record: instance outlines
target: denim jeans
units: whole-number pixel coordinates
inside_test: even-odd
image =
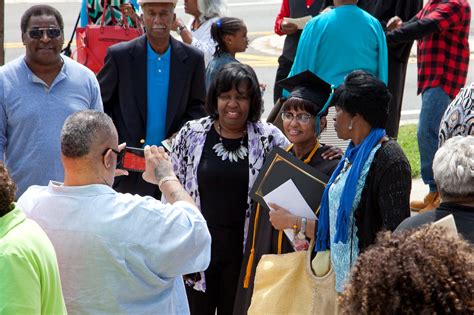
[[[440,122],[447,107],[450,103],[451,99],[447,93],[440,87],[426,89],[422,94],[422,105],[419,120],[417,136],[420,155],[421,169],[421,175],[424,183],[430,186],[430,192],[437,190],[433,175],[432,164],[435,154],[438,148],[438,137]]]

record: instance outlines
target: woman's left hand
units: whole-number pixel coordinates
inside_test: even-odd
[[[335,159],[340,158],[344,155],[343,150],[336,146],[325,145],[329,148],[321,154],[321,157],[325,160],[331,160]]]
[[[269,203],[269,207],[271,208],[270,214],[269,212],[270,221],[273,227],[278,230],[284,230],[282,229],[292,228],[294,223],[296,219],[288,210],[277,205],[272,203]]]

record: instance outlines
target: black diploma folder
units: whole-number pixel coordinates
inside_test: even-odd
[[[328,176],[322,173],[298,159],[290,153],[280,148],[275,148],[269,153],[263,166],[250,192],[250,197],[257,202],[268,209],[267,205],[263,198],[267,194],[286,182],[290,179],[292,180],[303,197],[308,204],[316,213],[319,212],[319,207],[325,187],[329,180]]]

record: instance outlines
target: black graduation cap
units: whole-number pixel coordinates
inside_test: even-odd
[[[310,71],[305,71],[277,82],[283,88],[291,92],[287,98],[296,97],[301,98],[312,102],[315,106],[315,112],[318,113],[327,108],[326,104],[331,94],[332,90],[331,85],[326,82]]]

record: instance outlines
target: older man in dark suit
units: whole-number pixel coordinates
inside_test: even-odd
[[[177,0],[139,0],[143,13],[142,18],[147,31],[145,35],[131,41],[112,46],[107,53],[104,66],[98,75],[105,112],[111,116],[118,130],[120,142],[126,142],[127,146],[141,147],[146,144],[159,145],[161,141],[172,136],[186,121],[204,116],[205,87],[204,82],[204,61],[202,53],[196,49],[172,38],[169,33],[175,17],[174,8]],[[123,176],[116,181],[114,188],[119,191],[159,197],[159,192],[155,185],[148,184],[141,178],[141,174],[131,172],[129,176]]]

